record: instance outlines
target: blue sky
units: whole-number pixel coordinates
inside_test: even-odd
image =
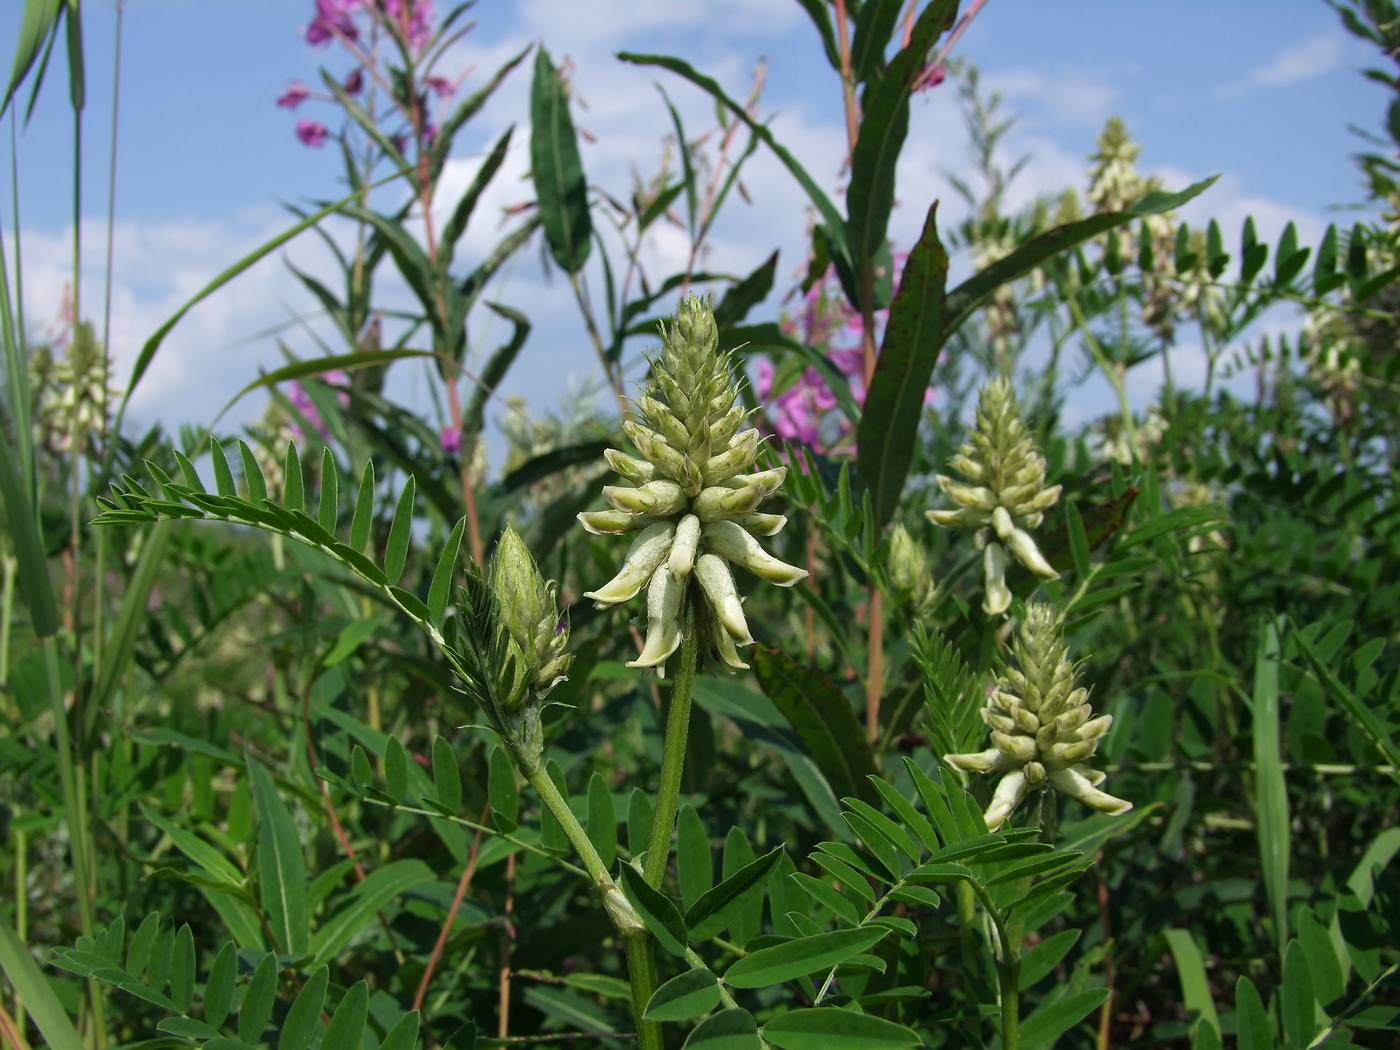
[[[1218,215],[1230,232],[1252,213],[1266,238],[1296,220],[1304,243],[1315,243],[1328,221],[1351,217],[1328,209],[1360,198],[1347,123],[1378,126],[1386,95],[1356,72],[1375,57],[1347,34],[1322,0],[1055,0],[991,0],[957,48],[1020,117],[1005,150],[1009,159],[1032,154],[1012,201],[1083,182],[1087,154],[1108,115],[1120,114],[1143,146],[1139,165],[1174,186],[1221,172],[1221,182],[1183,216],[1193,223]],[[199,285],[286,222],[282,203],[338,196],[338,157],[296,142],[292,116],[272,103],[291,78],[316,83],[318,63],[345,70],[341,55],[307,46],[300,33],[313,12],[311,0],[125,0],[112,342],[119,363],[128,366],[143,339]],[[669,122],[650,71],[618,63],[612,53],[623,49],[678,54],[741,93],[759,56],[769,62],[763,113],[822,184],[837,188],[844,151],[839,85],[794,0],[482,0],[474,12],[479,24],[455,56],[475,68],[471,83],[532,40],[574,61],[576,88],[587,106],[575,119],[599,138],[583,150],[590,181],[620,195],[628,190],[631,170],[652,171]],[[308,310],[279,257],[265,262],[181,322],[133,401],[135,417],[175,423],[210,416],[234,390],[280,359],[274,342],[249,337]],[[71,135],[61,63],[18,145],[27,309],[33,330],[53,315],[69,268]],[[561,281],[546,282],[532,253],[493,294],[528,311],[537,328],[507,389],[548,408],[562,397],[569,377],[593,379],[594,359]],[[711,266],[745,273],[780,246],[782,275],[801,264],[805,214],[801,194],[771,157],[758,156],[745,179],[754,203],[735,202],[716,230]],[[105,218],[115,0],[85,0],[89,95],[85,124],[85,314],[97,309]],[[967,150],[953,91],[945,86],[919,97],[900,175],[900,206],[891,228],[896,241],[910,243],[929,201],[943,198],[945,223],[956,214],[944,173],[967,168]],[[461,189],[477,162],[472,154],[510,123],[527,124],[528,71],[521,71],[499,93],[464,140],[446,187]],[[498,177],[492,207],[527,198],[523,147]],[[703,127],[710,112],[699,92],[673,79],[664,82],[693,129]],[[312,241],[295,243],[285,257],[312,269],[326,262]],[[0,52],[12,52],[20,4],[0,14]],[[484,251],[498,233],[493,220],[468,234],[468,250]],[[291,331],[286,341],[303,356],[318,352],[306,332]],[[248,420],[261,410],[252,398],[230,418]],[[775,315],[786,281],[757,314]],[[404,377],[401,396],[420,398],[415,380]],[[664,264],[677,245],[663,242],[655,255]],[[8,163],[0,187],[9,196]]]

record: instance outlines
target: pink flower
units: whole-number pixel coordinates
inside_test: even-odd
[[[363,89],[363,71],[359,68],[355,68],[347,77],[342,86],[344,91],[350,95],[356,95]]]
[[[445,98],[455,94],[456,86],[449,78],[439,75],[432,75],[424,78],[424,83],[440,97]]]
[[[323,419],[306,389],[300,381],[294,379],[290,384],[288,399],[308,422],[324,437],[329,433]],[[318,378],[335,388],[343,387],[349,385],[349,375],[341,369],[333,369],[321,374]],[[341,404],[349,404],[349,394],[343,390],[337,390],[336,396]],[[290,427],[299,437],[302,433],[301,428],[294,424]]]
[[[946,70],[942,63],[925,67],[917,77],[912,87],[913,92],[918,92],[938,86],[946,79]]]
[[[444,425],[441,430],[440,440],[442,449],[446,452],[455,454],[460,451],[462,434],[460,428]]]
[[[357,40],[359,33],[351,14],[352,0],[316,0],[316,15],[306,30],[305,37],[308,44],[319,45],[327,43],[338,36],[350,41]]]
[[[433,7],[432,0],[409,0],[406,31],[405,35],[411,49],[422,51],[433,35]],[[385,13],[400,31],[404,30],[404,0],[383,0]]]
[[[298,138],[307,146],[318,147],[322,145],[328,134],[327,128],[318,122],[310,119],[299,119],[296,124],[295,131]]]
[[[278,107],[294,109],[303,101],[310,96],[310,89],[303,83],[294,80],[289,82],[288,89],[275,101]]]

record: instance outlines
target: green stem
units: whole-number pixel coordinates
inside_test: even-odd
[[[997,967],[998,972],[1002,1042],[1002,1050],[1019,1050],[1019,978],[1020,962],[1018,958],[1013,960],[999,960]]]
[[[698,659],[698,643],[694,595],[687,595],[684,604],[680,658],[674,681],[667,722],[660,782],[643,875],[650,886],[659,887],[666,870],[675,823],[685,758],[693,688]]]
[[[579,855],[610,918],[623,940],[627,960],[640,1050],[664,1050],[660,1023],[643,1019],[642,1012],[656,989],[657,978],[651,952],[651,939],[638,915],[611,877],[607,867],[567,802],[541,763],[516,753],[516,762],[526,780],[533,786],[559,823]]]

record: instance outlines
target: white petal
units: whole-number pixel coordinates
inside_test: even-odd
[[[676,527],[668,522],[659,522],[642,531],[632,543],[620,571],[609,583],[595,591],[585,592],[585,596],[591,598],[602,608],[627,601],[636,596],[666,558],[672,548]]]

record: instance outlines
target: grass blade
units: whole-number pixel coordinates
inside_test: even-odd
[[[1279,722],[1279,640],[1277,623],[1269,620],[1261,626],[1254,673],[1253,698],[1253,746],[1255,765],[1255,795],[1258,812],[1257,831],[1264,884],[1270,907],[1275,946],[1281,955],[1288,940],[1287,887],[1289,864],[1289,807],[1282,761]]]

